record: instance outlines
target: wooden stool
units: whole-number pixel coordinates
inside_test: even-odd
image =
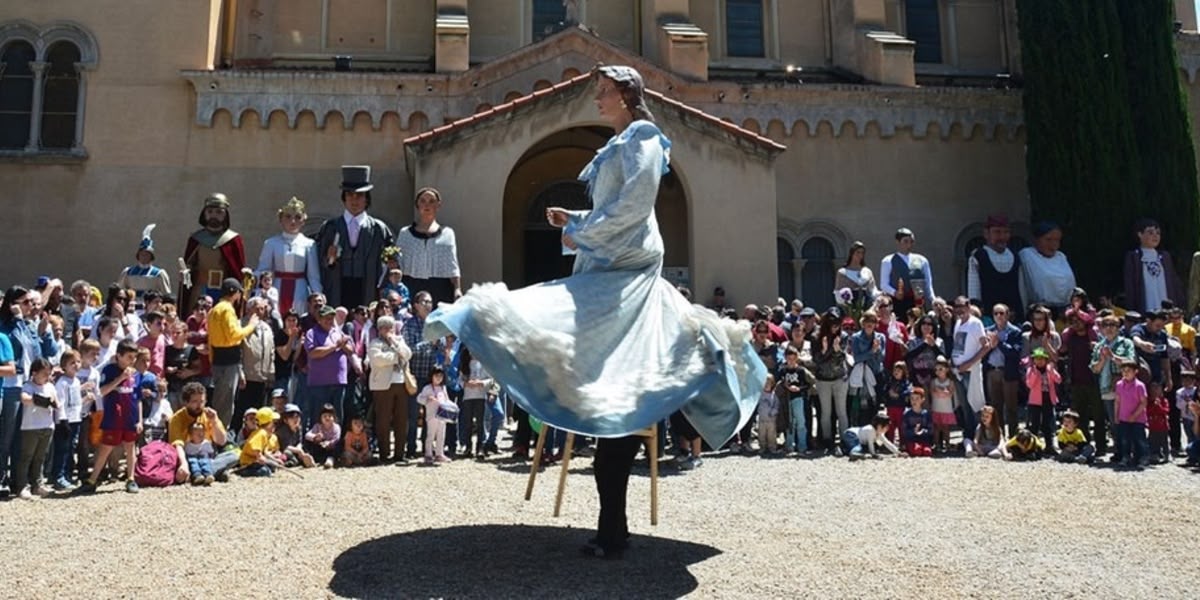
[[[633,434],[646,438],[650,466],[651,488],[650,499],[651,525],[656,527],[658,519],[658,467],[657,424]],[[560,516],[562,500],[564,495],[570,460],[572,452],[566,449],[563,453],[562,467],[560,471],[553,513],[554,518]],[[524,500],[530,501],[536,477],[540,466],[546,435],[539,435]],[[564,448],[569,449],[573,448],[576,435],[572,432],[567,432]]]

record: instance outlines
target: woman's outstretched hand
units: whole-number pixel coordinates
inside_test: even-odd
[[[546,209],[546,216],[549,224],[555,227],[561,228],[566,226],[568,222],[568,211],[559,207],[550,207]]]

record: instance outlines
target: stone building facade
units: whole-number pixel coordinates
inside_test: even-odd
[[[719,284],[739,303],[798,297],[820,308],[831,303],[832,277],[854,239],[865,241],[872,265],[893,249],[892,232],[902,225],[917,231],[918,249],[932,259],[937,293],[948,296],[964,289],[965,253],[980,242],[982,220],[991,212],[1008,213],[1022,238],[1028,222],[1015,0],[192,0],[0,1],[0,182],[7,228],[0,240],[0,282],[30,282],[43,272],[105,284],[133,259],[142,225],[155,221],[159,263],[172,266],[208,192],[223,191],[233,202],[233,227],[243,233],[251,257],[277,228],[273,209],[294,194],[309,203],[312,225],[341,211],[337,189],[340,164],[372,164],[376,186],[373,212],[398,226],[412,219],[412,191],[427,184],[441,188],[446,199],[441,220],[458,230],[465,282],[500,280],[516,286],[561,274],[567,267],[540,216],[544,205],[586,202],[575,175],[610,133],[594,112],[586,73],[597,63],[634,65],[652,90],[650,106],[675,144],[672,171],[664,181],[657,212],[667,244],[667,276],[690,284],[702,299]],[[1191,2],[1179,3],[1179,49],[1194,116],[1199,114],[1200,39]]]

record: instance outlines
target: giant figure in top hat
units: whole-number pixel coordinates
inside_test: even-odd
[[[153,264],[155,259],[154,247],[151,234],[157,224],[149,224],[143,231],[141,240],[135,256],[136,264],[123,269],[117,281],[121,287],[135,290],[139,298],[149,291],[156,291],[163,295],[170,292],[170,281],[167,271]]]
[[[181,286],[179,298],[185,311],[192,311],[202,294],[206,294],[215,299],[219,297],[222,282],[227,278],[236,278],[241,276],[246,264],[242,237],[230,227],[229,202],[224,193],[212,193],[205,200],[204,207],[199,217],[201,227],[188,238],[181,264]]]
[[[381,256],[383,249],[391,243],[394,236],[389,225],[368,215],[373,185],[370,180],[370,165],[342,166],[341,197],[344,209],[342,214],[327,220],[322,226],[317,237],[318,255],[321,262],[321,282],[329,305],[352,308],[374,300],[377,285],[380,280]]]

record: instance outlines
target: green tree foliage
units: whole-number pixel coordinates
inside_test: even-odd
[[[1172,0],[1017,0],[1025,81],[1024,100],[1027,141],[1028,188],[1034,220],[1056,220],[1064,229],[1063,250],[1070,258],[1080,283],[1095,294],[1120,290],[1123,253],[1133,246],[1132,223],[1140,217],[1153,217],[1164,223],[1164,241],[1181,264],[1187,264],[1200,239],[1200,212],[1194,151],[1174,46]]]

